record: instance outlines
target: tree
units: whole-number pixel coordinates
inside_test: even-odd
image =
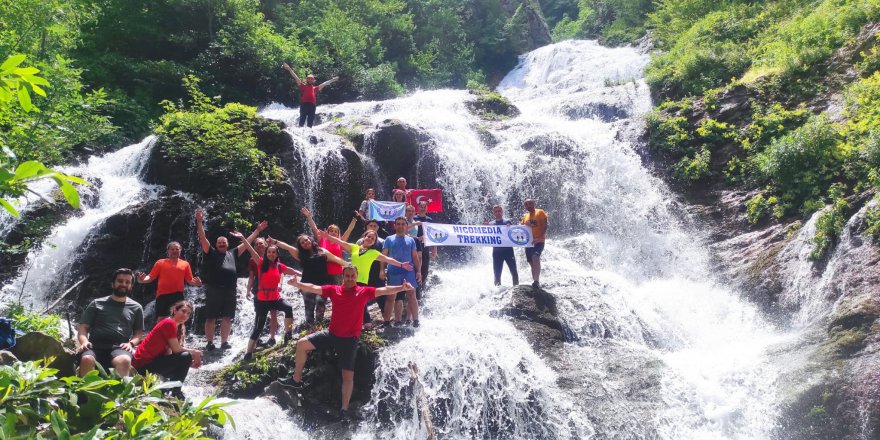
[[[18,212],[10,202],[12,198],[21,196],[28,190],[27,185],[36,180],[51,178],[56,181],[68,203],[75,208],[79,208],[79,195],[73,184],[88,185],[88,182],[76,177],[63,174],[48,168],[40,162],[35,160],[20,162],[12,150],[7,145],[0,145],[2,152],[0,156],[0,205],[13,216],[18,216]],[[36,113],[40,111],[32,102],[31,93],[45,97],[46,93],[42,87],[49,86],[49,82],[44,78],[37,76],[39,69],[32,67],[20,67],[26,58],[24,54],[17,54],[7,58],[0,66],[0,106],[16,101],[25,113]]]

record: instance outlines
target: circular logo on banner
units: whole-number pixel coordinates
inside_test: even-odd
[[[529,243],[529,230],[524,226],[513,226],[509,228],[508,235],[509,239],[515,244],[520,245],[525,245]]]
[[[437,243],[443,243],[448,239],[449,235],[445,230],[436,228],[427,225],[426,230],[427,235],[431,238],[431,240]]]

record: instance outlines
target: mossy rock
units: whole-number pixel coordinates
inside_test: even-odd
[[[520,110],[506,98],[496,92],[478,91],[472,91],[470,92],[475,98],[465,101],[466,107],[473,113],[485,120],[501,120],[511,118],[520,115]]]

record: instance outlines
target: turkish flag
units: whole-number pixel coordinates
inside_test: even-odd
[[[424,201],[428,202],[427,207],[427,213],[443,212],[442,197],[442,191],[439,189],[413,189],[408,192],[408,202],[417,208],[420,201]]]

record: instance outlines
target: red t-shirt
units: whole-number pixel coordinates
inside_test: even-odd
[[[282,273],[288,268],[284,264],[276,261],[276,264],[270,264],[266,272],[260,273],[264,259],[261,258],[257,272],[259,275],[259,290],[256,298],[261,301],[274,301],[280,299],[280,287]]]
[[[170,354],[170,349],[167,340],[177,338],[177,324],[172,318],[165,318],[156,324],[155,326],[138,346],[134,354],[132,365],[136,368],[140,368],[151,363],[156,358],[160,356]]]
[[[185,281],[192,281],[193,277],[190,265],[187,261],[180,259],[175,263],[168,259],[160,259],[154,265],[149,274],[150,279],[154,279],[158,278],[158,282],[156,296],[183,291]]]
[[[300,99],[300,103],[307,103],[316,104],[316,95],[320,88],[318,85],[313,85],[304,83],[299,85],[301,92]]]
[[[322,238],[320,242],[320,247],[324,248],[337,257],[341,259],[343,254],[343,251],[341,245],[331,242],[325,238]],[[336,263],[329,261],[327,263],[327,273],[330,275],[341,275],[343,272],[343,267]]]
[[[367,302],[375,297],[376,288],[365,286],[356,286],[352,289],[345,289],[340,285],[324,285],[322,289],[322,296],[331,300],[333,308],[329,329],[330,333],[338,337],[356,337],[360,335],[363,324],[363,313]]]

